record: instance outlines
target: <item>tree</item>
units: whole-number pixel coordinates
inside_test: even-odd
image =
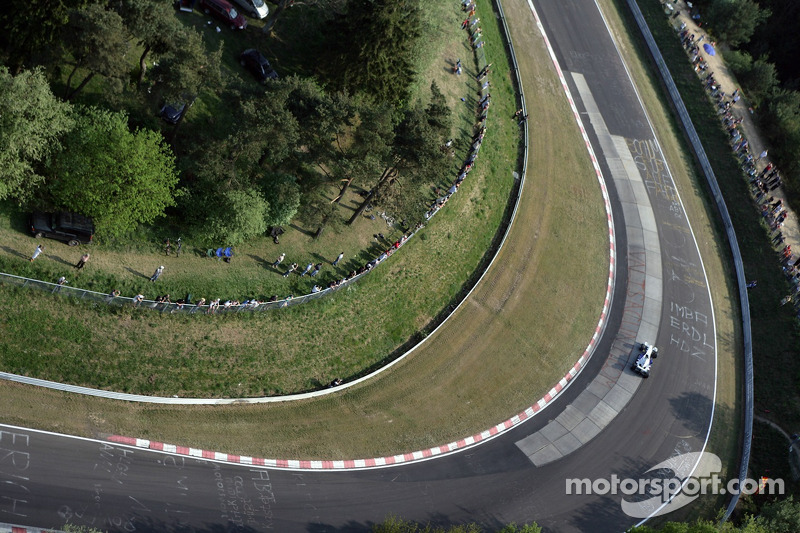
[[[747,90],[748,97],[755,106],[759,106],[776,88],[778,85],[777,73],[773,64],[769,62],[765,56],[754,61],[750,70],[740,76],[742,84]]]
[[[14,74],[19,73],[24,64],[30,62],[34,55],[49,48],[59,40],[63,28],[69,20],[69,14],[72,10],[81,8],[87,4],[89,0],[6,0],[0,13],[0,41],[4,44],[6,52],[5,57],[9,59]]]
[[[746,52],[734,50],[724,52],[724,60],[727,66],[730,67],[737,76],[746,75],[752,68],[753,61],[751,55]]]
[[[278,0],[276,3],[276,8],[272,12],[268,18],[262,30],[263,34],[267,35],[271,35],[273,29],[278,19],[283,12],[286,8],[291,6],[294,4],[294,0]]]
[[[140,223],[150,223],[163,213],[165,208],[174,205],[174,189],[178,180],[174,157],[159,133],[148,130],[130,131],[127,124],[127,115],[120,112],[115,113],[92,107],[82,108],[76,120],[76,128],[64,139],[64,149],[48,167],[50,192],[57,207],[94,217],[98,234],[112,237],[121,235],[133,229]]]
[[[338,16],[334,25],[334,33],[348,37],[337,40],[331,50],[333,70],[330,74],[339,87],[347,89],[350,93],[364,93],[373,97],[379,102],[387,102],[399,110],[408,104],[410,87],[416,73],[422,22],[420,0],[350,0],[346,14]]]
[[[154,69],[154,78],[158,80],[157,89],[165,100],[182,102],[186,104],[168,140],[173,143],[179,127],[195,100],[205,91],[221,92],[224,87],[223,80],[220,69],[223,48],[221,42],[218,51],[207,53],[202,34],[193,29],[187,29],[183,32],[181,45],[162,56],[158,64]]]
[[[247,189],[232,189],[206,197],[202,211],[204,216],[203,226],[201,230],[208,238],[215,239],[221,244],[234,245],[245,241],[249,238],[265,233],[268,227],[266,220],[269,212],[269,204],[257,189],[249,188]]]
[[[143,49],[139,60],[140,70],[136,85],[141,86],[146,74],[147,68],[146,58],[151,53],[161,55],[171,51],[183,44],[184,27],[176,17],[173,8],[166,2],[154,0],[121,0],[118,5],[118,11],[128,29],[138,40]]]
[[[788,498],[766,504],[762,509],[760,517],[771,532],[776,533],[792,533],[800,531],[800,504],[794,501],[791,495]]]
[[[753,0],[715,0],[711,3],[708,15],[709,23],[717,36],[731,46],[735,47],[748,42],[753,34],[757,26],[768,19],[771,12],[767,9],[763,9]]]
[[[434,82],[431,87],[431,102],[425,109],[413,108],[405,111],[403,119],[395,128],[391,152],[386,159],[384,168],[377,182],[347,222],[351,225],[373,201],[388,205],[395,216],[403,218],[413,218],[422,213],[423,199],[421,189],[427,183],[434,183],[447,172],[448,160],[440,148],[450,132],[450,110],[437,86]],[[402,172],[403,178],[402,183],[397,182]]]
[[[128,74],[128,63],[125,58],[129,48],[128,33],[118,13],[105,9],[101,4],[91,4],[79,10],[74,10],[70,13],[69,22],[63,29],[62,44],[72,59],[70,63],[73,67],[68,77],[66,99],[71,99],[81,91],[95,75],[99,74],[120,85],[122,81]],[[72,85],[73,77],[80,68],[89,72],[73,90]]]
[[[266,93],[257,94],[250,98],[244,99],[239,109],[238,130],[235,134],[243,149],[253,156],[259,167],[273,167],[281,163],[291,156],[297,148],[300,137],[300,129],[297,121],[287,106],[287,99],[291,88],[283,81],[270,84]]]
[[[770,153],[777,161],[788,190],[795,198],[800,192],[800,92],[786,89],[776,89],[766,100],[765,111],[762,116],[762,124],[767,133],[771,147]]]
[[[443,132],[429,123],[426,110],[415,108],[406,111],[403,119],[396,128],[392,153],[379,179],[348,221],[350,225],[362,214],[367,205],[374,201],[388,206],[395,216],[403,218],[409,217],[414,218],[422,213],[422,202],[421,189],[425,183],[433,183],[447,171],[448,160],[440,148],[444,141]],[[402,183],[399,179],[402,173]]]
[[[275,0],[276,7],[271,13],[261,31],[264,35],[269,36],[271,35],[275,25],[286,8],[298,6],[311,6],[329,10],[335,10],[339,8],[339,4],[343,3],[347,0],[308,0],[304,1],[286,0]]]
[[[438,527],[429,525],[421,526],[416,523],[404,520],[394,516],[389,516],[382,523],[374,525],[372,529],[373,533],[481,533],[485,530],[477,524],[473,523],[462,525],[456,525],[448,527]],[[532,524],[527,524],[520,527],[513,523],[507,525],[497,532],[500,533],[541,533],[541,529],[535,522]]]
[[[61,147],[60,137],[72,128],[73,123],[71,107],[54,96],[42,70],[24,71],[12,77],[7,68],[0,66],[0,199],[13,197],[20,201],[29,199],[33,191],[44,179],[40,171],[47,158],[57,152]]]
[[[430,88],[431,94],[431,99],[427,108],[427,114],[430,125],[444,135],[448,133],[452,125],[452,111],[446,102],[446,98],[439,88],[436,82],[432,81]]]
[[[751,39],[746,48],[751,55],[756,57],[767,54],[776,67],[784,88],[800,89],[800,63],[796,60],[800,52],[800,38],[796,29],[800,26],[800,3],[781,0],[758,0],[759,6],[772,12],[768,20],[760,25]]]
[[[264,196],[269,205],[268,212],[265,219],[268,226],[278,226],[288,224],[296,214],[300,203],[300,190],[296,182],[295,176],[280,173],[268,175],[263,186]]]

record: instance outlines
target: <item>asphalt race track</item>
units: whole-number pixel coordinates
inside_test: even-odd
[[[610,317],[593,359],[559,399],[530,421],[479,446],[436,459],[380,469],[327,472],[277,470],[226,464],[0,425],[0,522],[45,528],[59,527],[68,522],[118,532],[165,531],[265,531],[292,532],[363,531],[392,514],[411,520],[444,524],[476,521],[488,528],[533,521],[552,531],[620,531],[639,521],[622,513],[621,496],[565,495],[566,478],[641,477],[648,469],[670,457],[703,450],[712,419],[716,372],[715,332],[710,297],[699,254],[675,188],[639,100],[593,0],[539,0],[534,3],[590,140],[612,197],[617,245],[617,277]],[[581,394],[602,371],[615,372],[630,381],[632,374],[628,367],[637,340],[654,342],[661,349],[650,379],[639,379],[629,401],[598,435],[562,458],[536,465],[517,443],[540,431],[580,400]],[[652,331],[655,338],[636,338],[643,331]]]

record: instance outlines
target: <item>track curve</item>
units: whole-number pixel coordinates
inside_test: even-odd
[[[606,331],[597,346],[597,356],[561,397],[541,415],[484,445],[439,459],[390,468],[353,472],[291,472],[216,463],[207,459],[180,457],[85,439],[77,439],[0,425],[0,447],[7,451],[0,472],[6,484],[2,502],[3,519],[17,523],[53,527],[70,521],[116,531],[354,531],[365,530],[391,513],[421,522],[450,523],[477,521],[489,527],[535,520],[548,529],[562,531],[617,531],[636,522],[622,513],[618,501],[597,496],[564,496],[565,478],[637,477],[654,465],[674,455],[704,449],[713,414],[716,362],[712,306],[700,257],[678,195],[645,114],[595,3],[588,0],[566,0],[558,2],[533,2],[588,133],[604,175],[611,177],[609,188],[617,219],[618,283]],[[654,341],[662,350],[652,378],[638,386],[629,404],[600,433],[563,459],[536,466],[516,443],[540,431],[569,408],[598,375],[615,370],[626,376],[619,350],[631,347],[643,325],[652,326]],[[516,24],[533,23],[525,2],[509,1],[504,5]],[[621,172],[640,175],[639,187],[617,179]],[[646,283],[648,269],[659,272],[658,283]],[[643,193],[652,208],[653,217],[638,203]],[[651,246],[654,235],[659,241],[658,253]],[[639,324],[625,322],[637,315]],[[631,238],[638,231],[645,239]]]

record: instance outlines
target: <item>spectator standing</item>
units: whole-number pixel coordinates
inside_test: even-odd
[[[292,263],[285,273],[283,275],[284,278],[288,277],[289,275],[297,269],[299,265],[296,263]]]
[[[337,266],[339,262],[343,259],[344,255],[342,251],[332,263],[333,266]]]
[[[76,268],[80,270],[81,269],[85,266],[86,262],[88,262],[90,255],[89,253],[84,253],[81,257],[76,265]]]
[[[164,268],[163,264],[157,268],[152,276],[151,275],[150,281],[153,282],[157,281],[157,280],[163,272]]]
[[[275,262],[272,263],[273,268],[277,268],[282,262],[285,258],[286,253],[282,253]]]
[[[305,276],[305,275],[310,273],[314,266],[314,264],[312,263],[308,263],[306,267],[302,274],[301,272],[301,277]]]
[[[114,299],[120,295],[120,291],[115,289],[110,292],[107,296],[105,300],[106,303],[111,303]]]
[[[33,254],[29,260],[31,262],[32,262],[37,259],[38,256],[43,252],[45,248],[43,245],[39,244],[36,248]]]

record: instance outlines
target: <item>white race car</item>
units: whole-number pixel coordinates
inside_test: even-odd
[[[634,362],[631,366],[631,369],[645,378],[649,377],[650,372],[653,362],[653,360],[657,358],[658,349],[654,346],[646,342],[640,345],[639,352]]]

